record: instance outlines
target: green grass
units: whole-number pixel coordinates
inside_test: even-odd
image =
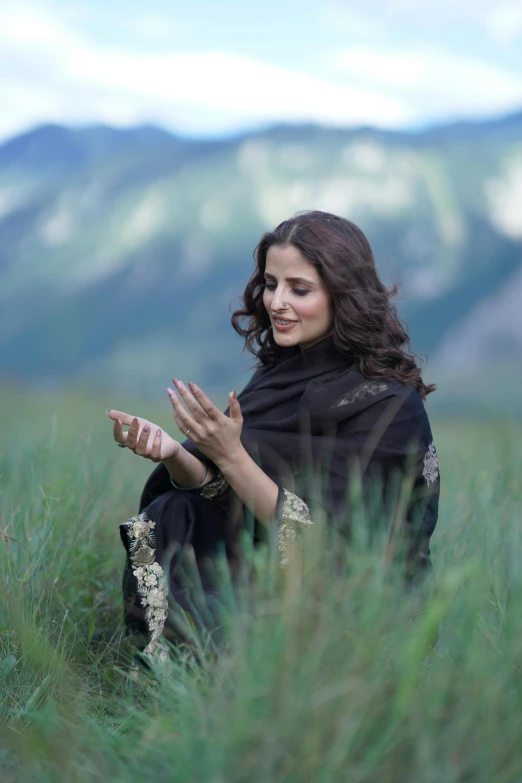
[[[137,682],[127,676],[128,648],[122,635],[119,587],[124,556],[117,525],[135,512],[139,490],[152,465],[114,447],[104,408],[120,406],[151,417],[174,433],[168,408],[161,400],[151,408],[129,398],[92,400],[78,391],[65,396],[11,390],[0,397],[3,435],[0,458],[0,781],[175,781],[327,783],[331,781],[471,782],[522,781],[520,718],[522,709],[522,588],[520,513],[521,508],[522,428],[498,422],[435,421],[433,425],[443,478],[440,520],[432,544],[439,588],[420,605],[418,595],[406,595],[394,578],[384,578],[382,547],[369,552],[361,541],[348,552],[350,570],[340,578],[332,575],[335,552],[318,524],[305,541],[302,566],[281,572],[272,551],[260,550],[250,556],[256,586],[230,601],[230,647],[216,658],[209,646],[199,666],[182,654],[156,667],[153,677]]]

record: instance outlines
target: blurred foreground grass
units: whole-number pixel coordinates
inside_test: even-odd
[[[350,572],[341,578],[332,576],[334,552],[324,545],[320,528],[306,541],[303,571],[280,572],[273,554],[261,549],[251,556],[257,579],[248,601],[231,598],[231,646],[217,661],[209,653],[199,667],[181,656],[158,667],[149,685],[134,682],[125,675],[128,649],[121,637],[120,578],[124,558],[117,525],[135,512],[139,491],[153,465],[114,447],[105,407],[117,407],[148,416],[174,434],[168,402],[143,409],[133,397],[95,400],[78,392],[61,397],[29,392],[1,394],[0,499],[0,775],[1,781],[141,781],[144,777],[161,781],[291,782],[434,781],[522,781],[522,627],[521,510],[522,428],[498,422],[434,421],[433,429],[441,463],[443,486],[439,524],[432,542],[439,589],[419,613],[417,596],[408,596],[381,572],[382,552],[357,543],[349,553]],[[432,647],[439,627],[439,644]]]

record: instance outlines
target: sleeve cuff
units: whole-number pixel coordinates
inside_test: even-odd
[[[275,519],[278,530],[278,545],[281,565],[286,565],[292,558],[293,553],[300,550],[300,538],[303,526],[311,526],[313,522],[308,506],[301,498],[283,487],[280,487],[276,507]]]
[[[226,493],[229,488],[229,484],[227,480],[219,469],[218,469],[215,477],[201,488],[200,495],[209,499],[217,499]]]

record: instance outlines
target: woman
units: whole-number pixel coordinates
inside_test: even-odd
[[[146,639],[145,653],[153,651],[163,631],[172,640],[186,635],[179,623],[177,607],[212,630],[219,625],[219,599],[215,569],[216,555],[225,550],[233,577],[240,559],[239,535],[253,519],[251,534],[256,542],[263,538],[263,531],[277,530],[282,564],[286,563],[298,537],[316,520],[326,519],[349,531],[350,491],[359,479],[368,508],[376,494],[383,502],[394,495],[399,480],[409,482],[406,507],[393,501],[393,539],[405,541],[409,579],[429,566],[429,540],[437,520],[439,488],[438,460],[423,400],[436,387],[424,384],[391,298],[397,290],[388,290],[379,279],[370,245],[357,225],[331,214],[315,211],[297,215],[263,236],[257,248],[255,270],[243,294],[243,307],[232,315],[232,325],[258,360],[253,376],[238,396],[231,391],[227,411],[221,413],[199,387],[173,379],[176,390],[168,389],[176,424],[187,439],[180,444],[149,421],[114,410],[107,411],[113,422],[116,443],[158,464],[143,489],[138,515],[120,527],[128,558],[124,578],[125,621],[128,631]],[[199,585],[185,576],[191,563]]]

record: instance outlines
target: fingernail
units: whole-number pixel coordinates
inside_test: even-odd
[[[174,397],[174,392],[169,388],[167,389],[168,395],[171,399]]]
[[[234,400],[238,400],[237,399],[236,391],[234,389],[232,392],[232,397]]]
[[[108,415],[110,414],[110,410],[112,409],[107,409],[106,412],[107,416]]]
[[[197,386],[192,382],[188,382],[188,385],[191,391],[193,391],[197,389]]]
[[[155,437],[158,438],[161,436],[161,431],[159,428],[156,433]]]
[[[182,387],[182,384],[178,379],[174,378],[173,379],[174,384],[178,389]]]

